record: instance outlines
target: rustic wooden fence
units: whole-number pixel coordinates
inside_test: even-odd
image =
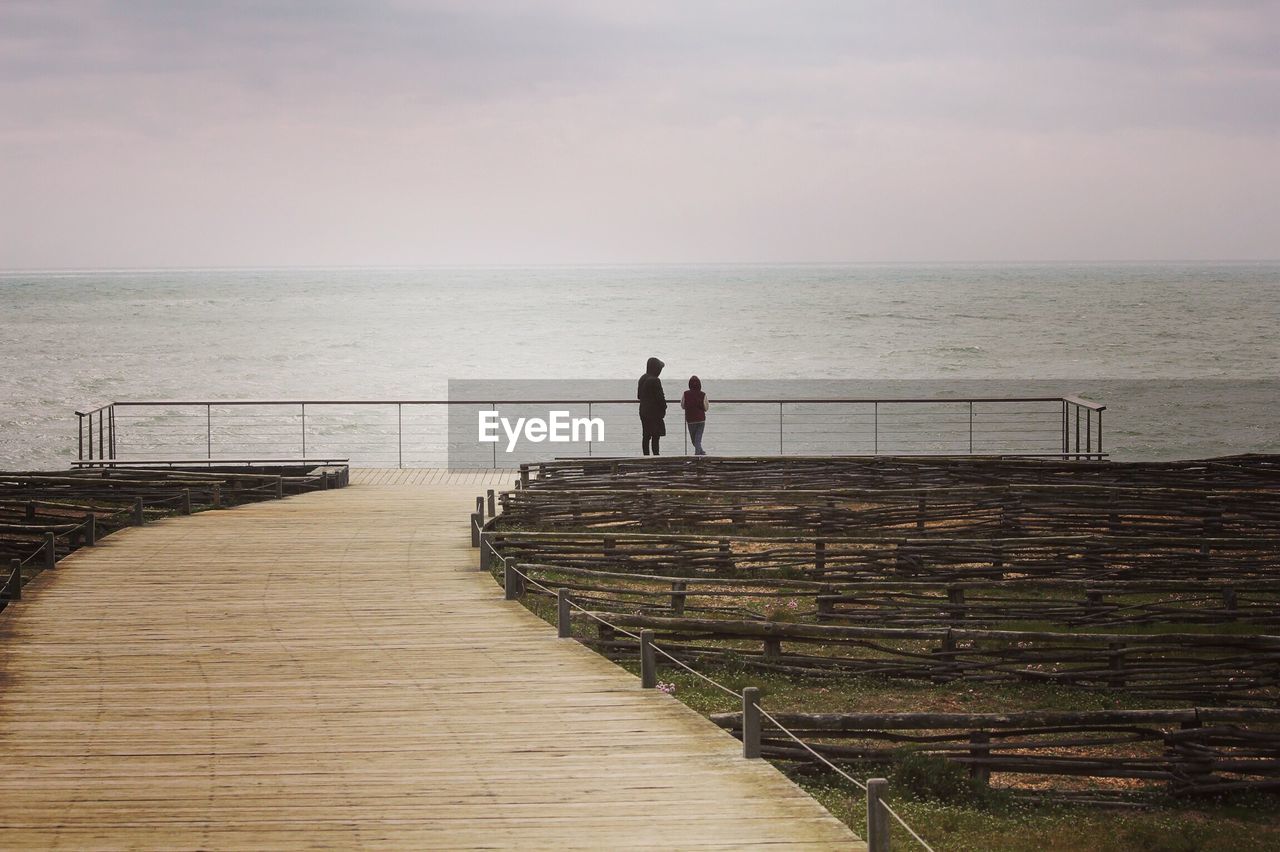
[[[837,763],[896,763],[915,753],[933,754],[967,767],[972,778],[985,786],[994,774],[1017,776],[1083,776],[1114,779],[1133,779],[1161,784],[1175,795],[1186,796],[1280,789],[1280,710],[1255,708],[1193,708],[1177,710],[1054,712],[1022,712],[1002,714],[932,713],[776,713],[773,718],[809,742],[812,750]],[[766,724],[760,744],[764,756],[789,761],[816,762],[811,752]],[[713,714],[712,721],[742,737],[742,713]]]
[[[0,590],[0,607],[21,597],[22,585],[41,571],[50,569],[77,548],[94,545],[102,537],[127,526],[142,525],[150,519],[173,514],[189,514],[204,508],[219,508],[347,484],[347,472],[344,468],[296,475],[175,470],[104,469],[63,472],[0,472],[0,563],[8,572]]]

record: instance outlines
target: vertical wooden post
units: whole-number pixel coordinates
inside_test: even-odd
[[[916,525],[917,530],[923,530],[925,527],[925,519],[927,504],[926,498],[920,497],[917,506],[918,511]]]
[[[22,599],[22,576],[21,561],[15,558],[11,560],[11,572],[5,590],[6,596],[9,601],[16,601]]]
[[[481,536],[483,520],[483,516],[474,512],[470,514],[471,544],[472,547],[479,547],[481,542]]]
[[[56,535],[52,532],[46,532],[44,535],[44,544],[43,548],[44,566],[45,570],[55,568],[57,559],[56,552]]]
[[[213,508],[221,508],[222,503],[221,496],[221,485],[216,483],[212,487],[211,499]]]
[[[642,629],[639,634],[640,638],[640,653],[641,687],[647,689],[655,688],[657,683],[656,670],[656,657],[653,647],[652,640],[653,632],[648,629]]]
[[[83,543],[87,546],[96,546],[96,515],[92,512],[86,514],[83,523],[84,534],[83,535]]]
[[[183,489],[183,497],[181,505],[181,510],[183,515],[192,515],[192,507],[191,492],[190,488]]]
[[[969,771],[970,777],[985,787],[989,784],[990,774],[990,767],[988,763],[976,761],[985,761],[990,755],[990,733],[983,731],[975,731],[970,734],[970,755],[976,762],[970,764]]]
[[[1124,643],[1110,643],[1109,668],[1113,674],[1109,678],[1109,685],[1115,687],[1122,688],[1127,684],[1124,676],[1125,662],[1124,657],[1126,649]]]
[[[1223,588],[1221,593],[1224,607],[1228,611],[1227,620],[1231,621],[1235,621],[1237,617],[1236,614],[1238,610],[1238,596],[1236,591],[1232,586],[1227,586]]]
[[[488,513],[490,517],[496,516],[496,506],[495,493],[494,489],[488,489],[486,493],[487,497]]]
[[[961,586],[953,586],[948,588],[948,598],[950,606],[949,611],[949,619],[955,621],[959,621],[965,618],[966,612],[965,589]]]
[[[571,610],[571,601],[569,590],[560,586],[557,590],[557,620],[558,638],[572,638]]]
[[[275,495],[277,499],[282,499],[284,495],[283,490],[283,476],[277,476],[275,484]]]
[[[491,538],[492,534],[488,532],[480,532],[479,559],[479,568],[482,570],[489,570],[492,563],[492,557],[494,550]]]
[[[687,595],[685,593],[687,586],[686,581],[672,581],[671,610],[673,617],[680,617],[684,615]]]
[[[866,839],[868,852],[890,852],[890,837],[888,815],[881,802],[888,797],[888,780],[881,778],[868,779],[866,791],[867,823]]]
[[[503,562],[504,591],[506,600],[518,600],[524,593],[524,585],[521,577],[512,560],[508,560]]]
[[[140,497],[135,499],[133,510],[133,520],[135,525],[141,526],[145,524],[144,507],[144,499]]]
[[[485,501],[483,496],[476,496],[476,512],[480,517],[483,522],[485,515]]]
[[[519,466],[520,478],[520,484],[521,488],[527,488],[529,483],[529,464],[522,464]]]
[[[825,570],[825,565],[826,545],[825,541],[820,540],[815,542],[815,558],[814,563],[815,571],[820,573]]]
[[[25,508],[25,519],[27,523],[34,523],[36,519],[37,509],[37,504],[33,501],[27,501]]]
[[[759,704],[760,689],[753,687],[745,687],[742,692],[743,718],[742,722],[743,754],[744,758],[751,759],[761,758],[761,720]]]

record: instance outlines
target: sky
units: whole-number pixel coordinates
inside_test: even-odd
[[[326,0],[0,0],[0,269],[256,266],[401,266],[475,264],[1276,259],[1280,247],[1280,2],[1255,2],[803,0],[492,1]]]

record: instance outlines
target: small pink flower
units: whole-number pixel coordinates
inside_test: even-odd
[[[674,694],[676,690],[676,685],[672,683],[660,681],[656,685],[656,689],[667,694]]]
[[[794,600],[790,600],[787,604],[787,609],[794,610],[798,608],[798,603]]]

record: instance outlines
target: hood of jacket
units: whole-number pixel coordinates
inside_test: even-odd
[[[697,391],[701,391],[701,383],[699,377],[695,375],[690,377],[688,386],[690,390]]]
[[[655,357],[650,357],[646,364],[646,374],[654,376],[659,376],[664,366],[664,362]]]

